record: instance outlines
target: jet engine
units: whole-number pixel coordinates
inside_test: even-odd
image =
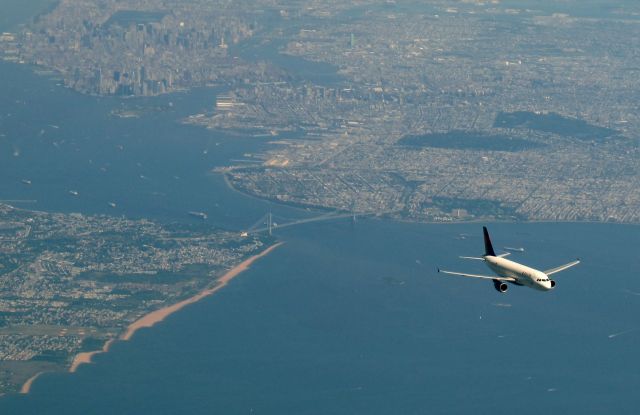
[[[508,286],[506,283],[499,280],[493,280],[494,286],[496,290],[502,293],[503,293],[507,292],[508,288]]]
[[[553,289],[556,285],[556,282],[554,280],[550,280],[551,289],[552,287]]]

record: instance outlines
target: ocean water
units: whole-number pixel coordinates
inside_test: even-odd
[[[458,255],[482,254],[481,224],[422,225],[361,218],[354,226],[349,221],[323,222],[275,231],[285,244],[213,296],[188,307],[153,328],[141,330],[131,341],[115,343],[110,353],[98,356],[95,364],[82,366],[76,374],[60,373],[45,374],[34,383],[31,394],[0,397],[0,414],[286,414],[563,413],[567,414],[638,413],[640,374],[637,350],[640,339],[640,259],[637,254],[640,238],[639,227],[605,224],[489,224],[495,246],[524,246],[527,251],[512,258],[545,270],[580,256],[582,265],[557,275],[558,289],[546,294],[515,286],[504,295],[493,290],[492,283],[437,275],[436,267],[487,273],[479,262],[458,260]],[[0,200],[35,200],[14,205],[39,210],[148,217],[162,221],[196,221],[185,213],[192,210],[208,212],[210,224],[241,230],[270,210],[280,216],[301,217],[312,213],[259,201],[230,190],[211,169],[265,148],[262,139],[232,137],[176,123],[184,116],[212,108],[217,90],[207,89],[150,99],[118,100],[83,96],[58,86],[55,80],[33,74],[31,68],[0,62]],[[113,118],[112,110],[146,109],[140,118]]]
[[[251,224],[268,210],[267,204],[258,202],[247,203],[248,198],[235,192],[228,192],[222,176],[210,173],[214,167],[228,165],[232,159],[246,159],[245,154],[258,152],[267,145],[265,138],[229,136],[179,122],[189,115],[212,110],[217,90],[205,88],[186,94],[179,93],[160,97],[123,100],[85,96],[59,86],[56,80],[34,74],[32,68],[0,62],[0,76],[3,81],[0,92],[0,200],[25,201],[12,203],[17,207],[64,212],[122,215],[170,220],[195,220],[187,215],[188,211],[208,212],[212,224],[241,228]],[[140,112],[140,118],[121,118],[113,115],[113,111],[132,111]],[[109,201],[118,205],[115,209],[110,207]],[[29,180],[32,184],[26,185],[22,180]],[[70,191],[79,192],[76,198]]]
[[[112,350],[72,374],[46,374],[36,381],[30,395],[1,398],[0,413],[129,414],[147,413],[224,414],[305,414],[542,413],[592,414],[603,413],[636,413],[640,399],[636,392],[640,379],[637,351],[640,329],[637,317],[640,307],[639,258],[634,254],[640,240],[637,227],[589,224],[490,224],[495,245],[508,244],[527,248],[515,259],[544,269],[581,255],[584,263],[557,276],[558,286],[554,292],[544,293],[513,286],[506,295],[495,292],[491,283],[437,275],[435,265],[478,272],[477,264],[456,259],[458,254],[479,254],[483,248],[479,225],[417,225],[365,219],[352,228],[351,223],[325,223],[290,229],[279,236],[287,243],[230,283],[224,290],[172,316],[158,326],[138,332],[130,342],[116,343]]]

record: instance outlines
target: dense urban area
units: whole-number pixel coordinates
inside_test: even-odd
[[[216,277],[262,248],[264,241],[253,237],[241,237],[236,233],[185,225],[161,225],[144,219],[132,220],[117,217],[74,214],[53,214],[21,210],[0,203],[0,394],[17,390],[28,378],[41,371],[67,368],[76,353],[100,349],[103,343],[118,336],[131,323],[150,311],[179,301],[216,284]]]
[[[610,9],[602,16],[553,13],[542,10],[504,6],[499,1],[361,2],[308,1],[288,2],[269,0],[250,2],[212,1],[108,1],[66,0],[19,32],[3,34],[4,59],[35,64],[58,71],[68,87],[90,94],[151,95],[204,85],[225,86],[208,112],[189,116],[184,122],[273,141],[272,150],[224,170],[230,184],[250,194],[282,202],[362,213],[382,213],[398,218],[422,221],[501,219],[512,220],[640,222],[639,124],[637,106],[640,58],[631,44],[640,38],[640,7],[631,5],[623,10]]]

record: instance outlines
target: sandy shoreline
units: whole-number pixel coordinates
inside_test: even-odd
[[[33,383],[38,377],[44,373],[45,372],[38,372],[33,376],[26,381],[22,386],[19,392],[19,393],[24,394],[29,393],[30,390]]]
[[[111,345],[116,339],[111,339],[106,342],[101,350],[97,350],[95,351],[78,353],[75,357],[68,371],[71,373],[75,372],[80,365],[86,363],[91,363],[93,356],[100,353],[104,353],[108,352]]]
[[[127,327],[126,331],[116,338],[106,342],[101,350],[80,353],[76,355],[68,371],[72,373],[76,371],[79,366],[86,363],[91,363],[94,355],[108,352],[112,344],[117,340],[128,341],[139,329],[153,326],[188,305],[199,301],[204,298],[213,294],[227,285],[230,281],[249,268],[257,260],[265,256],[284,243],[280,242],[269,247],[263,251],[247,259],[228,271],[217,280],[215,286],[204,290],[193,296],[177,303],[154,311],[142,317],[131,324]],[[39,372],[24,383],[20,391],[23,394],[29,393],[33,383],[43,372]]]

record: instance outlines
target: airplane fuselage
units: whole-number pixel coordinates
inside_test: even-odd
[[[482,256],[488,267],[500,277],[515,278],[514,284],[525,286],[542,291],[548,291],[554,288],[555,284],[544,272],[535,269],[507,259],[489,255]]]
[[[491,242],[487,228],[483,226],[483,232],[485,248],[485,255],[481,257],[471,257],[461,256],[465,259],[482,260],[497,275],[481,275],[461,272],[442,270],[438,267],[437,270],[446,275],[454,275],[471,278],[488,280],[492,280],[495,288],[498,292],[505,293],[508,289],[508,283],[524,286],[541,291],[550,291],[556,286],[555,281],[550,279],[549,276],[579,264],[581,260],[576,260],[559,266],[542,271],[524,265],[504,258],[510,253],[496,255]]]

